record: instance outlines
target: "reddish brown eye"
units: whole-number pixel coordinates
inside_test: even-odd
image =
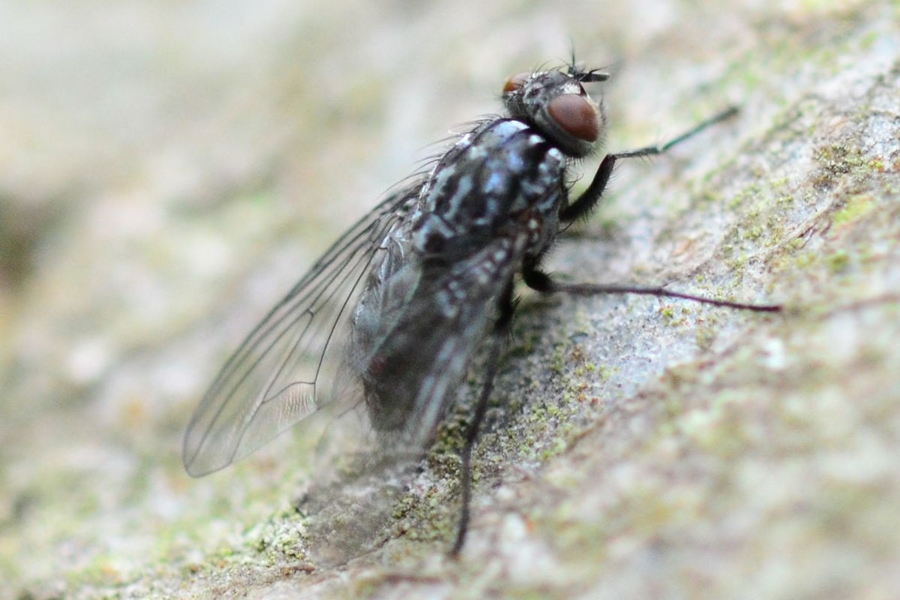
[[[564,130],[575,137],[588,142],[593,142],[597,140],[599,133],[599,127],[596,110],[585,97],[575,94],[563,94],[553,99],[547,107],[551,118]]]
[[[510,93],[520,89],[531,75],[531,73],[523,72],[510,77],[505,83],[503,87],[503,93]]]

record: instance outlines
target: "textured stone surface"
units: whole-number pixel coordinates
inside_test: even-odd
[[[0,596],[16,598],[175,597],[668,597],[900,597],[900,466],[900,141],[900,48],[896,2],[737,3],[724,12],[715,2],[498,3],[301,3],[270,0],[245,7],[192,3],[162,8],[139,4],[0,7],[0,506]],[[612,121],[608,146],[616,151],[666,139],[730,102],[741,105],[741,114],[657,161],[620,165],[606,206],[558,248],[551,267],[575,280],[669,284],[675,289],[745,300],[785,302],[791,310],[778,318],[638,298],[524,298],[497,389],[492,424],[478,448],[473,531],[459,563],[446,560],[458,504],[453,458],[436,454],[396,501],[383,546],[339,568],[317,558],[308,536],[329,513],[300,514],[292,507],[310,485],[313,439],[298,432],[218,475],[195,481],[183,474],[179,454],[183,426],[221,361],[326,245],[401,177],[449,127],[498,108],[495,98],[506,75],[567,57],[571,41],[586,62],[616,65],[605,97]],[[450,427],[440,446],[453,448],[456,429]]]

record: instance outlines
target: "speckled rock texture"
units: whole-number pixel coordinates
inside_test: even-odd
[[[900,598],[900,69],[900,7],[892,1],[737,2],[638,0],[630,2],[292,2],[151,4],[130,0],[114,3],[5,3],[0,11],[0,597],[21,600],[67,598]],[[383,515],[366,548],[336,561],[326,548],[348,537],[354,512],[322,505],[347,493],[318,485],[314,438],[302,427],[220,474],[192,481],[180,465],[180,436],[201,395],[230,351],[339,233],[374,205],[380,193],[412,171],[450,128],[497,109],[501,84],[509,74],[568,59],[573,44],[580,60],[615,73],[602,87],[610,117],[609,150],[622,150],[666,140],[730,103],[741,113],[660,158],[620,164],[604,204],[556,248],[549,268],[566,280],[670,285],[670,289],[738,300],[785,303],[783,315],[767,316],[669,300],[616,296],[589,298],[523,296],[485,430],[476,449],[472,531],[458,562],[447,558],[459,508],[457,448],[478,369],[430,456],[400,486],[380,488]],[[588,179],[597,158],[583,164]]]

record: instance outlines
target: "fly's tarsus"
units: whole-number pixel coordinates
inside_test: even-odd
[[[734,106],[730,106],[713,116],[703,121],[684,133],[661,145],[650,146],[614,154],[618,158],[630,158],[660,155],[675,146],[693,137],[704,130],[712,126],[737,115],[739,111],[738,107]]]

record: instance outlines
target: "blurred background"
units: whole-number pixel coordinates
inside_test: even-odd
[[[193,482],[181,471],[180,444],[183,429],[202,393],[236,343],[341,231],[374,206],[379,195],[429,155],[428,146],[459,124],[499,109],[498,96],[506,76],[544,63],[559,64],[574,50],[589,66],[612,66],[616,76],[605,89],[615,148],[637,146],[675,132],[728,101],[742,101],[748,91],[777,98],[777,82],[765,82],[764,70],[791,61],[774,49],[785,35],[802,35],[809,46],[837,26],[850,30],[867,2],[739,2],[726,7],[713,1],[518,2],[295,0],[158,2],[77,0],[65,3],[0,1],[0,582],[0,595],[59,593],[69,580],[127,581],[159,561],[201,562],[207,549],[226,545],[255,521],[264,520],[283,499],[284,458],[257,462],[254,484],[243,490],[240,466],[231,479]],[[718,85],[734,63],[758,59],[754,80]],[[235,512],[241,520],[210,525],[203,519]]]

